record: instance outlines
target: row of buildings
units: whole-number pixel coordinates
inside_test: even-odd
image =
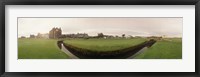
[[[53,28],[48,32],[50,33],[47,33],[43,34],[39,33],[36,35],[31,34],[30,37],[31,38],[42,38],[53,39],[64,38],[68,38],[66,37],[71,38],[87,38],[90,36],[88,34],[84,33],[70,34],[62,34],[62,32],[61,28],[53,27],[55,28]],[[25,38],[24,36],[23,38]]]
[[[53,29],[49,31],[49,38],[51,39],[64,38],[68,38],[66,37],[71,38],[88,38],[89,37],[88,34],[84,33],[70,34],[62,34],[62,32],[61,28],[51,28]]]
[[[125,34],[122,34],[122,37],[119,36],[105,35],[102,33],[98,33],[97,36],[90,36],[86,33],[82,33],[72,34],[62,34],[62,32],[61,28],[53,27],[55,28],[53,28],[48,32],[50,33],[47,33],[43,34],[39,33],[36,35],[30,35],[30,38],[42,38],[51,39],[66,38],[144,38],[140,36],[136,36],[134,37],[130,36],[130,35],[125,37]],[[160,39],[164,37],[150,36],[152,37],[147,37],[145,38],[154,39]]]
[[[31,34],[30,37],[31,38],[49,38],[49,34],[48,33],[44,34],[39,33],[36,35]]]

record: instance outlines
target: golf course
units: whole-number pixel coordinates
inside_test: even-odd
[[[153,46],[148,49],[143,53],[135,57],[138,59],[181,59],[182,57],[182,39],[180,38],[172,38],[170,39],[166,39],[157,41]]]
[[[60,49],[57,43],[59,40],[63,40],[63,44],[69,48],[70,52],[73,52],[78,51],[79,54],[80,52],[85,55],[96,54],[92,56],[98,56],[98,54],[100,54],[104,56],[107,56],[107,54],[114,54],[110,56],[114,56],[122,54],[126,54],[126,55],[131,53],[131,55],[134,54],[149,43],[147,42],[151,39],[143,38],[110,38],[112,39],[96,38],[86,39],[80,38],[74,39],[70,38],[60,39],[53,39],[33,38],[35,39],[29,38],[18,38],[18,59],[66,59],[70,58],[69,56]],[[153,45],[151,46],[149,46],[143,53],[139,54],[135,57],[132,59],[181,59],[182,57],[182,42],[181,38],[165,38],[167,39],[156,40],[156,42],[151,44]]]
[[[63,59],[68,58],[68,55],[61,51],[57,45],[56,42],[58,41],[54,39],[35,39],[25,38],[21,38],[19,39],[18,40],[18,59]]]

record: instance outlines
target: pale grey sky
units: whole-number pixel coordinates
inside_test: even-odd
[[[18,37],[23,36],[27,36],[27,37],[31,34],[43,33],[47,33],[54,27],[61,27],[63,34],[78,33],[88,33],[88,34],[93,36],[96,35],[101,32],[108,35],[117,35],[121,36],[123,34],[135,36],[160,36],[165,35],[168,37],[182,37],[182,19],[183,21],[182,17],[178,17],[168,18],[165,17],[161,18],[155,18],[151,17],[149,18],[18,18]]]

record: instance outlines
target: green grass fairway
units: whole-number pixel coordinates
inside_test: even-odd
[[[178,38],[174,38],[172,39],[164,39],[156,42],[153,46],[149,48],[145,51],[137,56],[135,57],[138,59],[181,59],[182,57],[182,39]]]
[[[127,48],[133,46],[134,46],[141,43],[146,41],[146,39],[138,38],[140,39],[129,39],[122,38],[118,39],[65,39],[64,43],[80,48],[86,49],[94,51],[102,52],[107,51],[111,51]]]
[[[18,39],[18,59],[61,59],[68,58],[68,56],[58,48],[57,44],[57,40],[49,39]]]

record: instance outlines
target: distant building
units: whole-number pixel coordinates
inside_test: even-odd
[[[37,38],[44,38],[48,39],[49,38],[49,34],[48,33],[44,34],[38,33],[36,37]]]
[[[103,35],[103,36],[105,39],[110,38],[114,38],[114,36],[110,35]]]
[[[129,35],[125,38],[133,38],[133,36],[131,35]]]
[[[49,38],[53,39],[60,38],[62,36],[62,32],[61,28],[51,28],[53,29],[49,31]]]
[[[79,33],[75,34],[64,34],[60,37],[63,38],[88,38],[90,36],[88,34],[84,33]]]
[[[36,37],[38,38],[42,38],[42,34],[40,33],[38,33]]]
[[[63,33],[62,38],[75,38],[76,37],[75,34],[64,34]]]
[[[39,33],[37,35],[31,34],[29,38],[43,38],[48,39],[49,38],[49,34],[47,33],[43,34]]]
[[[163,38],[160,36],[161,37],[157,36],[151,36],[146,38],[148,38],[148,39],[161,40]]]
[[[84,33],[77,33],[76,36],[78,38],[85,38],[89,37],[88,34]]]
[[[30,38],[36,38],[35,35],[30,35]]]

